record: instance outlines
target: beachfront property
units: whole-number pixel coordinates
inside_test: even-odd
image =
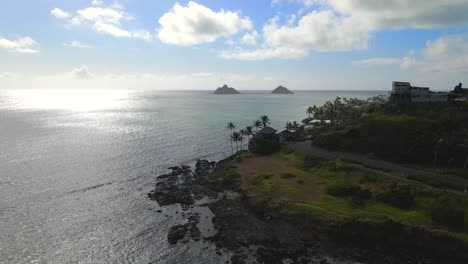
[[[425,103],[425,102],[429,103],[434,102],[442,103],[448,101],[448,92],[435,92],[431,91],[429,87],[419,87],[413,86],[408,82],[393,81],[392,86],[392,90],[390,94],[390,100],[393,102],[418,102]]]

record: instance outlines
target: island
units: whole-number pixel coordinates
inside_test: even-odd
[[[293,94],[295,93],[291,91],[285,87],[284,87],[280,85],[281,86],[279,86],[270,93],[275,94]]]
[[[241,94],[237,90],[231,87],[229,87],[225,84],[223,87],[219,87],[214,93],[215,94],[230,95],[237,94]]]

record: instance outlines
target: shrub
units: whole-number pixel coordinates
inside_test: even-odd
[[[269,205],[272,201],[272,197],[268,195],[263,197],[262,197],[255,200],[255,205],[258,209],[263,208],[265,208],[269,206]]]
[[[307,169],[321,166],[323,162],[323,159],[320,157],[310,154],[306,154],[305,156],[304,154],[302,161],[302,166],[300,167]]]
[[[286,173],[282,175],[281,178],[285,179],[289,179],[294,178],[297,176],[291,173]]]
[[[328,194],[335,196],[351,196],[357,193],[361,190],[360,186],[349,182],[343,182],[336,182],[329,185],[326,190]]]
[[[437,222],[451,227],[460,228],[464,226],[464,216],[465,214],[462,202],[445,196],[443,196],[433,201],[429,207],[428,212],[431,219]]]
[[[361,183],[376,183],[381,182],[383,181],[382,177],[379,177],[379,175],[367,173],[366,173],[362,175],[359,181]]]
[[[295,150],[293,150],[289,148],[283,147],[281,150],[282,153],[287,155],[295,152],[293,151]]]
[[[343,139],[343,135],[341,133],[334,131],[330,131],[332,132],[325,132],[320,134],[315,138],[314,143],[316,145],[321,147],[330,148],[339,148],[342,144]]]
[[[378,199],[386,203],[397,207],[403,209],[407,209],[411,208],[414,204],[414,197],[411,188],[408,184],[400,183],[393,183],[385,188],[383,192],[378,195]]]
[[[252,184],[254,185],[258,185],[264,183],[265,180],[267,180],[271,179],[273,175],[271,174],[258,174],[254,176],[252,180]]]

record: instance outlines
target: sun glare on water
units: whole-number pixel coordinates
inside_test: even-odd
[[[13,107],[19,109],[59,109],[75,111],[83,111],[83,112],[107,109],[114,109],[123,107],[127,100],[129,95],[129,91],[123,90],[103,90],[88,90],[84,89],[80,90],[65,89],[61,90],[44,90],[11,90],[2,94],[6,94],[8,98],[7,107]]]

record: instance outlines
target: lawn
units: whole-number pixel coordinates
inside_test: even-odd
[[[242,179],[242,189],[255,206],[259,209],[273,209],[290,218],[299,219],[305,224],[332,223],[354,219],[369,221],[391,220],[404,225],[421,227],[427,230],[437,230],[468,239],[468,198],[430,188],[413,186],[406,183],[335,161],[324,160],[319,157],[288,152],[281,152],[270,156],[249,156],[237,164],[237,171]],[[448,209],[443,208],[446,202]]]

